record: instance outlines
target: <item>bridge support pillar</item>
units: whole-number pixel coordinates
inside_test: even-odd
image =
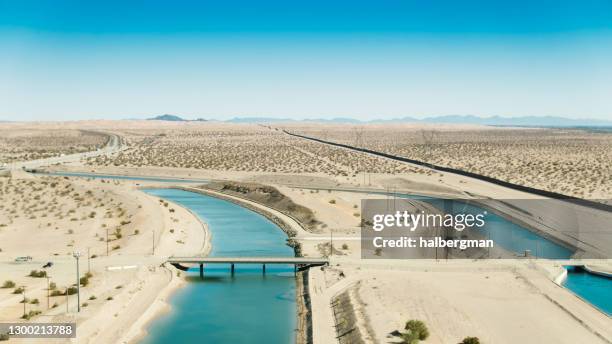
[[[263,264],[263,274],[267,273],[266,272],[266,266],[267,265]]]
[[[203,264],[199,264],[199,268],[200,278],[203,279],[204,277],[204,269]]]
[[[231,265],[231,275],[233,276],[235,271],[235,267],[233,263]]]

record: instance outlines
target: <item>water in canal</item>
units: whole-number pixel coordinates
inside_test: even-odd
[[[200,280],[198,270],[190,271],[187,285],[176,292],[170,299],[172,311],[153,321],[147,328],[148,335],[142,342],[147,344],[166,343],[294,343],[296,322],[295,283],[292,266],[267,266],[265,276],[260,265],[237,265],[234,277],[230,275],[229,266],[206,267],[204,281]],[[286,235],[277,226],[261,215],[230,202],[196,193],[175,189],[147,189],[147,193],[169,200],[189,209],[207,223],[212,234],[212,256],[293,256],[293,250],[286,245]]]
[[[608,315],[608,316],[612,316],[612,276],[604,276],[588,272],[584,268],[577,266],[569,266],[565,268],[568,270],[567,278],[562,285],[567,288]]]
[[[485,213],[485,225],[479,231],[483,238],[493,240],[496,245],[518,256],[524,255],[525,251],[529,251],[532,256],[540,258],[551,259],[570,259],[574,253],[573,250],[561,244],[551,240],[505,218],[474,203],[464,200],[443,199],[425,196],[415,195],[400,195],[399,197],[413,199],[429,203],[435,207],[449,214],[471,214],[475,216],[478,214]]]

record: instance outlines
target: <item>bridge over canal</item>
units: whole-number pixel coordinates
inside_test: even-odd
[[[235,264],[261,264],[263,273],[265,273],[266,265],[274,264],[281,265],[294,265],[294,271],[315,266],[329,265],[329,259],[325,258],[290,257],[289,257],[170,257],[166,261],[178,269],[185,271],[189,269],[189,267],[184,265],[199,264],[200,272],[200,277],[203,278],[204,272],[204,264],[230,264],[232,276],[234,274]]]

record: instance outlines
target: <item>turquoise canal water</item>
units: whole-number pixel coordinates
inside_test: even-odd
[[[171,312],[153,321],[148,327],[148,336],[141,342],[146,344],[169,343],[273,343],[285,344],[294,342],[296,323],[295,286],[293,267],[268,265],[264,276],[260,265],[237,265],[233,278],[228,266],[205,267],[204,280],[200,280],[198,268],[188,272],[190,281],[170,298]],[[145,192],[179,204],[191,210],[209,225],[209,230],[212,234],[212,256],[294,256],[293,249],[286,245],[286,236],[278,227],[263,216],[230,202],[196,193],[175,189],[146,189]]]
[[[448,213],[453,214],[471,214],[476,215],[486,212],[485,219],[485,224],[482,228],[478,230],[483,238],[494,240],[495,245],[499,246],[506,250],[514,253],[518,255],[523,255],[527,249],[532,256],[548,259],[569,259],[573,255],[574,251],[566,247],[532,231],[484,208],[471,203],[459,200],[445,200],[421,196],[412,196],[415,198],[423,200]]]
[[[568,273],[567,278],[563,284],[564,287],[567,288],[605,313],[609,316],[612,316],[612,277],[606,277],[591,273],[585,270],[581,267],[571,266],[567,266]]]

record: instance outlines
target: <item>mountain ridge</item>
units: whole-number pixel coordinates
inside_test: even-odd
[[[463,124],[497,126],[553,127],[612,127],[612,120],[594,119],[575,119],[558,116],[526,116],[512,117],[494,116],[484,117],[472,115],[442,115],[419,118],[407,116],[389,119],[360,120],[348,117],[318,118],[304,118],[300,119],[259,116],[252,116],[236,117],[226,120],[219,120],[219,122],[236,123],[316,123],[339,124],[374,124],[407,123],[448,124]],[[181,116],[168,114],[164,114],[146,119],[151,120],[182,122],[207,121],[215,119],[206,119],[200,118],[193,120],[185,119]]]

